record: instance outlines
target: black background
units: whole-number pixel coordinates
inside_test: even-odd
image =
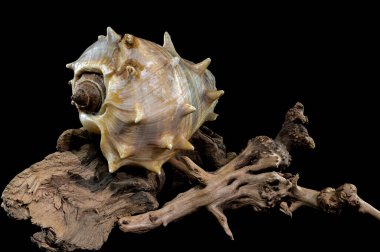
[[[275,136],[281,125],[285,112],[298,101],[303,103],[310,120],[309,131],[318,145],[314,151],[300,151],[294,154],[293,171],[300,173],[299,185],[319,189],[329,186],[336,187],[346,182],[355,183],[362,198],[380,209],[380,193],[377,172],[379,168],[378,99],[380,93],[376,91],[378,83],[378,29],[370,7],[346,6],[269,6],[215,5],[212,9],[192,1],[171,11],[168,3],[160,3],[160,9],[148,4],[138,7],[126,2],[122,5],[107,3],[80,8],[76,5],[63,6],[57,3],[43,6],[19,6],[15,8],[2,8],[2,12],[10,15],[1,17],[2,65],[2,140],[0,190],[17,174],[55,150],[56,139],[64,129],[80,127],[76,110],[70,105],[71,90],[67,83],[72,77],[72,72],[65,68],[65,64],[73,61],[110,26],[119,34],[129,33],[162,44],[164,31],[169,31],[179,55],[196,63],[207,57],[213,58],[209,69],[216,75],[217,87],[226,91],[215,111],[221,115],[218,120],[207,125],[223,136],[229,150],[239,152],[250,138],[259,135]],[[229,241],[213,216],[202,210],[164,228],[141,235],[122,234],[116,227],[102,251],[124,251],[137,245],[143,250],[150,247],[173,249],[175,240],[191,250],[208,246],[220,246],[227,249],[240,249],[244,246],[272,248],[304,248],[299,240],[316,249],[326,249],[336,245],[345,248],[361,244],[370,245],[379,234],[379,223],[374,219],[355,213],[347,212],[339,216],[331,216],[312,209],[299,209],[291,219],[281,213],[257,214],[248,209],[226,212],[236,241]],[[28,239],[35,229],[26,221],[17,221],[7,218],[5,212],[0,209],[1,244],[26,251],[39,251]]]

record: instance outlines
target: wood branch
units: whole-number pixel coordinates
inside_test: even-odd
[[[182,157],[183,161],[183,162],[179,161],[177,158],[173,158],[169,160],[170,165],[171,164],[179,170],[184,173],[191,179],[196,180],[200,183],[203,184],[207,184],[207,182],[213,175],[209,173],[206,172],[196,164],[189,158],[189,157],[186,156]]]
[[[356,210],[361,213],[370,215],[380,221],[380,211],[376,209],[357,195],[357,189],[355,185],[346,183],[336,189],[329,187],[322,190],[318,191],[313,190],[294,185],[292,190],[289,194],[293,200],[297,201],[290,203],[291,205],[288,209],[292,212],[299,208],[301,206],[308,206],[320,209],[327,213],[331,213],[338,214],[346,207],[350,207]],[[291,206],[296,203],[296,207]]]
[[[283,169],[290,165],[291,156],[288,151],[295,147],[301,147],[311,149],[315,147],[314,140],[310,137],[304,124],[308,122],[307,117],[303,114],[304,109],[302,104],[298,103],[286,113],[284,124],[275,140],[262,136],[250,140],[246,148],[234,159],[213,173],[207,172],[188,158],[184,156],[183,161],[188,169],[180,169],[186,172],[190,179],[195,179],[200,185],[180,194],[161,208],[157,210],[133,216],[120,217],[119,223],[120,229],[125,232],[139,233],[148,231],[163,225],[165,226],[205,206],[217,219],[228,236],[233,240],[233,235],[228,225],[227,218],[223,213],[223,209],[232,209],[251,205],[256,212],[276,208],[289,215],[302,206],[308,206],[320,209],[328,213],[339,213],[345,206],[349,206],[363,213],[370,214],[379,220],[380,212],[358,197],[354,185],[346,184],[336,189],[327,188],[319,192],[314,190],[301,187],[297,185],[298,175],[284,174],[276,170]],[[172,164],[179,166],[184,165],[178,160]]]

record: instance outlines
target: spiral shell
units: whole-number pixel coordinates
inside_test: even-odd
[[[98,40],[85,51],[77,61],[66,66],[74,71],[74,77],[71,81],[73,94],[72,99],[79,112],[79,117],[82,124],[88,131],[101,134],[101,150],[108,162],[110,172],[115,172],[119,167],[127,165],[140,166],[152,171],[159,173],[163,164],[180,150],[193,150],[194,148],[188,140],[197,129],[206,121],[215,120],[217,116],[213,111],[219,97],[223,94],[223,90],[216,90],[214,77],[207,68],[211,61],[209,58],[197,64],[181,58],[177,53],[167,32],[164,36],[164,46],[127,34],[123,38],[111,29],[107,27],[107,36],[99,36]]]

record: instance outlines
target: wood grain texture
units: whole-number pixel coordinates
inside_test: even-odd
[[[142,169],[134,174],[121,171],[110,175],[106,162],[92,143],[81,145],[78,150],[63,151],[75,147],[75,143],[83,142],[87,133],[82,130],[68,130],[60,137],[58,143],[58,149],[62,151],[54,153],[17,175],[4,190],[2,197],[3,201],[2,206],[11,217],[18,219],[31,219],[32,223],[41,227],[42,231],[33,235],[32,240],[42,248],[52,251],[71,251],[79,248],[84,249],[99,249],[107,239],[119,216],[137,214],[158,208],[158,203],[155,196],[162,182],[158,176],[152,173],[147,173]]]

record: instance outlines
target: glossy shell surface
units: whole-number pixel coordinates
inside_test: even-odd
[[[108,162],[110,172],[114,172],[120,167],[129,165],[140,166],[155,172],[159,173],[163,164],[172,157],[179,150],[190,150],[194,148],[188,140],[192,135],[205,121],[215,120],[217,116],[213,111],[219,97],[223,94],[223,90],[216,90],[214,76],[207,68],[210,63],[210,58],[196,64],[181,58],[175,50],[169,35],[164,33],[164,46],[127,34],[122,37],[108,27],[106,36],[102,36],[81,55],[79,59],[66,66],[74,71],[74,78],[70,82],[72,86],[74,103],[78,109],[81,123],[90,132],[101,134],[101,150]]]

